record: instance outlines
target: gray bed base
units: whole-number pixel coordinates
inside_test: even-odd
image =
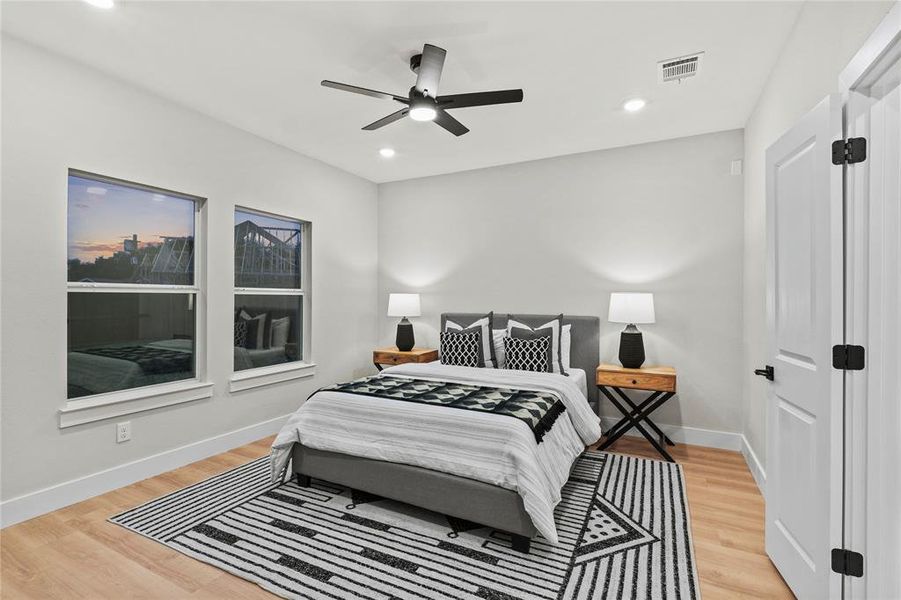
[[[376,460],[309,448],[297,443],[292,451],[292,470],[301,486],[309,486],[311,478],[316,478],[487,526],[510,533],[512,537],[512,548],[527,553],[536,530],[524,508],[522,498],[514,491],[466,478],[420,467]],[[597,388],[593,385],[595,372],[599,362],[599,317],[564,316],[563,324],[572,324],[571,365],[586,371],[589,402],[597,401]],[[483,315],[476,313],[446,313],[441,315],[441,330],[448,318],[464,325]],[[534,327],[551,320],[554,315],[515,315],[518,320]],[[506,327],[507,315],[495,313],[494,328],[499,329]]]
[[[514,549],[527,553],[536,530],[524,508],[522,499],[516,492],[486,483],[420,467],[376,460],[308,448],[296,442],[292,456],[292,467],[300,486],[310,486],[310,478],[320,479],[491,527],[511,534]]]

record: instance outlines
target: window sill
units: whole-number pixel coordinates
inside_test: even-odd
[[[230,392],[239,392],[263,386],[289,381],[296,379],[311,377],[315,374],[315,363],[295,362],[291,363],[245,370],[234,373],[230,380]]]
[[[69,401],[63,409],[59,409],[60,429],[169,406],[213,397],[213,383],[190,380],[163,384],[97,395],[86,398]]]

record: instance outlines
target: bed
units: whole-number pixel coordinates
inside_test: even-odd
[[[279,477],[291,462],[290,469],[302,486],[316,478],[403,502],[510,533],[512,548],[528,553],[532,537],[539,533],[552,544],[557,542],[553,511],[575,458],[601,435],[599,420],[588,402],[596,397],[596,390],[585,382],[598,366],[598,317],[565,317],[563,323],[572,325],[571,367],[587,376],[450,366],[437,363],[400,365],[386,369],[372,379],[402,380],[526,391],[557,399],[562,408],[553,423],[540,432],[516,419],[468,410],[458,410],[331,390],[318,391],[289,420],[273,443],[272,463],[273,477]],[[545,315],[517,315],[517,320],[536,327],[554,317]],[[448,318],[468,323],[480,315],[453,313],[441,315],[442,330]],[[495,315],[495,329],[506,326],[506,315]]]

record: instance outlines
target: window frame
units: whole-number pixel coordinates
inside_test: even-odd
[[[236,309],[238,296],[297,296],[302,299],[301,310],[301,342],[302,348],[300,360],[269,366],[258,367],[235,371],[233,360],[231,365],[230,392],[237,392],[300,378],[310,377],[315,374],[315,363],[312,359],[311,344],[311,313],[311,270],[312,266],[311,255],[312,223],[301,218],[253,208],[243,205],[235,205],[233,211],[233,222],[235,213],[242,212],[296,223],[300,225],[301,265],[300,288],[273,288],[237,286],[234,266],[235,252],[234,235],[231,236],[231,255],[233,294],[232,315]]]
[[[206,290],[206,221],[207,199],[196,195],[71,168],[66,171],[66,209],[68,214],[68,182],[70,177],[79,177],[102,183],[122,186],[152,193],[159,193],[192,201],[194,205],[194,285],[144,284],[87,282],[70,282],[66,276],[66,298],[71,293],[163,293],[193,296],[194,326],[194,377],[175,381],[137,387],[68,399],[59,411],[60,429],[109,418],[212,397],[212,383],[208,381]],[[68,357],[66,363],[66,379],[68,382]],[[65,329],[68,337],[68,321]]]

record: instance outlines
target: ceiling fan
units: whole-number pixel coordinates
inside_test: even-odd
[[[517,89],[438,96],[438,87],[447,51],[431,44],[425,44],[422,53],[410,58],[410,69],[418,75],[415,85],[410,89],[407,97],[327,80],[320,82],[323,86],[382,99],[393,100],[405,105],[405,107],[362,128],[364,130],[375,130],[407,116],[417,121],[433,121],[456,136],[461,136],[470,130],[446,111],[459,108],[521,102],[523,98],[523,90]]]

